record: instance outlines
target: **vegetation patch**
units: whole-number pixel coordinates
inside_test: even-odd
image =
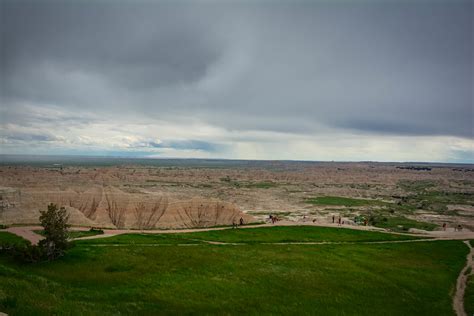
[[[284,211],[272,211],[268,210],[270,211],[248,211],[247,214],[254,215],[267,215],[267,216],[271,214],[276,216],[279,217],[284,217],[288,216],[292,214],[292,212]]]
[[[389,204],[385,202],[377,200],[359,199],[343,197],[331,196],[326,196],[322,197],[311,198],[307,199],[306,202],[315,205],[341,206],[353,207],[364,206],[383,206]]]
[[[220,181],[228,184],[237,188],[248,188],[267,189],[279,186],[278,185],[277,183],[269,181],[254,182],[250,182],[238,181],[233,179],[228,176],[222,178],[220,178]]]
[[[109,265],[104,268],[104,271],[107,272],[111,273],[120,272],[127,272],[132,270],[133,269],[133,265],[124,263],[118,263],[110,265]]]
[[[398,232],[407,232],[411,228],[420,229],[424,230],[431,231],[438,227],[438,225],[431,223],[421,222],[410,219],[403,217],[394,217],[386,216],[388,217],[378,216],[369,216],[369,223],[374,226],[387,229]]]
[[[101,244],[106,245],[106,244],[129,245],[152,244],[192,244],[200,241],[193,240],[189,238],[184,238],[173,233],[174,234],[125,234],[111,237],[96,239],[79,240],[74,242],[77,245],[92,245]]]
[[[243,185],[247,188],[251,188],[266,189],[272,188],[277,186],[277,184],[273,182],[265,181],[263,182],[250,183]]]
[[[71,239],[85,237],[94,236],[104,234],[104,232],[102,229],[98,229],[92,228],[91,229],[86,231],[70,230],[68,232],[68,237]],[[43,230],[34,230],[34,232],[43,236],[45,236],[45,231]]]
[[[5,245],[26,245],[30,243],[26,240],[14,234],[7,232],[0,232],[0,248]]]
[[[386,233],[324,227],[301,226],[295,227],[276,226],[274,227],[233,229],[189,233],[171,234],[142,234],[138,235],[134,234],[122,235],[108,238],[77,241],[77,244],[156,244],[168,244],[205,243],[209,241],[227,243],[244,243],[248,244],[267,243],[310,242],[359,242],[382,241],[411,240],[418,239],[418,237],[389,234]]]
[[[467,205],[474,206],[474,193],[468,192],[454,192],[432,191],[424,191],[401,198],[397,205],[393,205],[392,208],[401,211],[413,211],[417,209],[429,210],[435,212],[442,214],[449,212],[447,205]]]
[[[407,191],[421,191],[429,189],[437,186],[437,183],[431,180],[402,180],[398,182],[398,186],[403,189]]]
[[[395,235],[377,232],[372,232],[348,229],[342,229],[327,227],[320,227],[302,226],[294,227],[276,226],[274,227],[239,229],[220,231],[212,231],[180,234],[175,237],[184,238],[191,238],[195,240],[202,240],[233,243],[273,243],[278,242],[282,243],[287,242],[346,242],[403,240],[416,239],[416,237],[399,235]]]
[[[464,301],[465,306],[464,307],[467,314],[468,315],[474,315],[474,274],[471,274],[468,278],[465,292]]]

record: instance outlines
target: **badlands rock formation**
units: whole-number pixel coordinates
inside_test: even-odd
[[[241,217],[247,223],[256,221],[253,217],[243,213],[233,204],[213,199],[196,197],[189,200],[170,200],[165,196],[161,196],[142,193],[128,193],[111,186],[94,186],[83,191],[70,189],[62,191],[46,191],[38,190],[26,192],[16,191],[10,188],[0,188],[3,193],[2,198],[4,205],[3,209],[0,213],[0,222],[7,224],[12,223],[38,223],[39,209],[44,209],[48,203],[52,203],[66,207],[70,215],[70,224],[79,225],[124,228],[150,229],[157,228],[179,228],[208,227],[222,225],[230,225],[234,222],[238,223]]]
[[[298,221],[312,216],[321,221],[330,220],[331,214],[346,214],[350,217],[374,213],[373,206],[355,208],[342,205],[314,205],[307,202],[309,198],[324,196],[344,197],[380,200],[395,206],[402,202],[412,213],[401,211],[396,207],[386,214],[389,209],[382,207],[381,214],[398,217],[409,217],[415,220],[437,224],[462,225],[463,229],[474,230],[474,168],[470,165],[450,165],[434,164],[429,166],[430,170],[419,170],[418,165],[390,163],[330,163],[308,162],[163,160],[83,159],[73,160],[64,158],[67,165],[48,162],[0,164],[0,224],[25,223],[36,223],[41,209],[51,202],[66,206],[71,214],[71,222],[77,225],[138,228],[208,226],[229,224],[243,216],[245,222],[253,219],[242,214],[239,209],[262,220],[270,214],[278,214],[283,218]],[[430,198],[423,202],[423,196],[428,194]],[[410,204],[406,200],[409,196],[414,202]]]

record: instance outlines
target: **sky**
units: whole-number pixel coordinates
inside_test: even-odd
[[[474,1],[468,0],[333,0],[181,1],[102,1],[0,0],[0,154],[96,155],[156,157],[310,160],[325,161],[377,161],[474,162],[474,108],[473,101],[474,53]]]

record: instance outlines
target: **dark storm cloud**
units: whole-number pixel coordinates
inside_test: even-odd
[[[126,88],[131,90],[190,82],[204,75],[207,67],[215,60],[217,52],[213,44],[200,34],[206,31],[194,21],[187,8],[180,5],[174,6],[164,3],[135,5],[131,3],[113,4],[109,2],[90,2],[46,1],[42,2],[12,1],[3,1],[2,6],[2,38],[3,46],[2,67],[5,79],[5,93],[7,97],[38,99],[49,102],[73,103],[77,98],[69,99],[72,91],[55,91],[53,82],[48,80],[71,80],[71,75],[90,74],[118,84],[117,89]]]
[[[88,1],[3,1],[1,5],[1,64],[2,104],[11,112],[17,103],[50,104],[73,113],[89,110],[111,118],[140,114],[144,118],[169,119],[182,116],[192,117],[207,123],[233,130],[265,130],[312,134],[324,129],[355,130],[377,134],[473,136],[473,1],[362,1],[230,2],[144,1],[134,2]],[[19,119],[10,115],[10,121]]]

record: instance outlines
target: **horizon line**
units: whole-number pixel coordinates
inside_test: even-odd
[[[195,160],[234,161],[248,161],[271,162],[297,162],[320,163],[383,163],[406,164],[440,164],[463,165],[474,165],[474,162],[455,162],[433,161],[388,161],[366,160],[304,160],[294,159],[296,160],[288,159],[257,159],[235,158],[205,158],[183,157],[159,157],[142,156],[110,155],[105,155],[61,154],[57,155],[45,154],[4,154],[0,153],[0,157],[29,157],[33,158],[36,157],[41,158],[52,157],[77,158],[108,159],[128,159],[137,160],[141,159],[152,160]],[[0,163],[11,162],[0,159]]]

